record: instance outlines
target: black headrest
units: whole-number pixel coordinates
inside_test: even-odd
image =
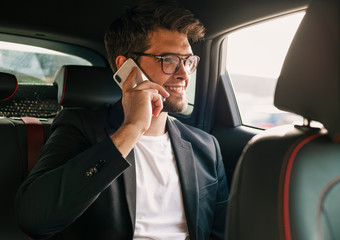
[[[115,82],[112,77],[113,76],[112,72],[109,68],[89,66],[66,65],[61,67],[57,72],[54,78],[54,84],[57,85],[58,91],[58,100],[59,104],[65,107],[95,107],[104,104],[115,104],[121,97],[121,90]]]
[[[333,138],[340,140],[340,89],[339,66],[339,4],[338,0],[318,0],[311,3],[303,20],[300,25],[288,52],[277,84],[274,102],[275,105],[280,109],[298,114],[310,120],[315,120],[321,122],[325,127]]]
[[[13,96],[16,92],[17,91],[18,83],[17,79],[14,75],[7,73],[0,72],[0,99],[3,100],[7,100]]]

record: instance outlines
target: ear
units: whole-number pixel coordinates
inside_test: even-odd
[[[117,67],[118,70],[127,59],[125,56],[121,55],[117,56],[117,58],[115,60],[115,62]]]

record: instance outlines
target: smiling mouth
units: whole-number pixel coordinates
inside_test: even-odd
[[[179,87],[169,86],[164,87],[167,89],[171,92],[182,95],[185,94],[185,87]]]

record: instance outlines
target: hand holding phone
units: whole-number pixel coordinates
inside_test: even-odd
[[[126,157],[140,137],[143,134],[149,129],[152,121],[152,117],[158,117],[163,107],[163,99],[169,97],[169,94],[164,87],[148,79],[146,76],[138,66],[132,59],[127,59],[114,75],[113,78],[123,91],[122,102],[124,113],[124,120],[121,126],[114,134],[110,136],[114,144],[121,153],[123,157]],[[126,81],[123,87],[123,84]]]
[[[141,127],[143,133],[149,128],[152,116],[157,117],[160,113],[163,107],[163,99],[169,97],[169,93],[160,85],[152,81],[150,81],[138,66],[132,59],[127,59],[121,66],[114,75],[113,77],[116,82],[121,88],[123,92],[122,105],[123,105],[125,122],[132,123]],[[141,85],[140,83],[144,81]]]
[[[148,79],[146,76],[135,62],[133,59],[129,58],[123,64],[116,72],[113,77],[113,78],[115,81],[119,86],[122,89],[123,84],[126,80],[132,70],[133,66],[137,68],[137,73],[136,78],[134,82],[132,87],[134,87],[138,85],[140,83]]]

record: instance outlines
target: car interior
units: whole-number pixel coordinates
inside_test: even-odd
[[[340,198],[340,130],[339,25],[339,4],[337,0],[302,0],[286,1],[282,0],[198,1],[184,0],[180,5],[191,10],[202,22],[207,30],[205,40],[192,45],[193,50],[201,59],[198,69],[192,77],[194,85],[190,88],[189,111],[174,116],[181,121],[210,133],[218,140],[223,158],[230,194],[225,239],[231,240],[266,239],[316,239],[333,240],[340,239],[340,209],[338,205]],[[107,62],[103,38],[108,25],[123,12],[126,7],[135,5],[136,1],[87,1],[51,2],[41,5],[34,2],[24,2],[15,15],[8,11],[0,15],[0,188],[3,194],[0,200],[0,239],[30,239],[18,226],[15,214],[15,198],[17,190],[32,168],[44,143],[48,139],[52,122],[59,112],[66,108],[95,108],[105,104],[115,104],[121,97],[121,90],[112,78],[113,73]],[[247,77],[245,84],[251,86],[242,96],[249,99],[248,108],[242,111],[238,90],[237,74],[228,69],[230,48],[233,34],[246,27],[256,26],[269,20],[296,14],[304,13],[292,37],[292,44],[288,45],[283,65],[270,93],[271,104],[280,110],[298,115],[302,121],[285,122],[281,127],[277,122],[282,113],[271,110],[268,122],[259,125],[246,123],[243,113],[257,108],[257,103],[251,96],[250,91],[263,92],[267,85],[262,82],[254,87]],[[34,70],[33,65],[18,65],[14,71],[7,55],[10,48],[1,42],[28,45],[58,52],[59,57],[68,54],[87,60],[77,62],[60,60],[58,66],[54,67],[47,83],[22,81],[26,69]],[[43,52],[39,52],[34,59],[42,59]],[[25,63],[29,58],[25,55],[19,62]],[[43,64],[48,65],[50,58],[44,58]],[[17,52],[25,52],[14,45]]]

